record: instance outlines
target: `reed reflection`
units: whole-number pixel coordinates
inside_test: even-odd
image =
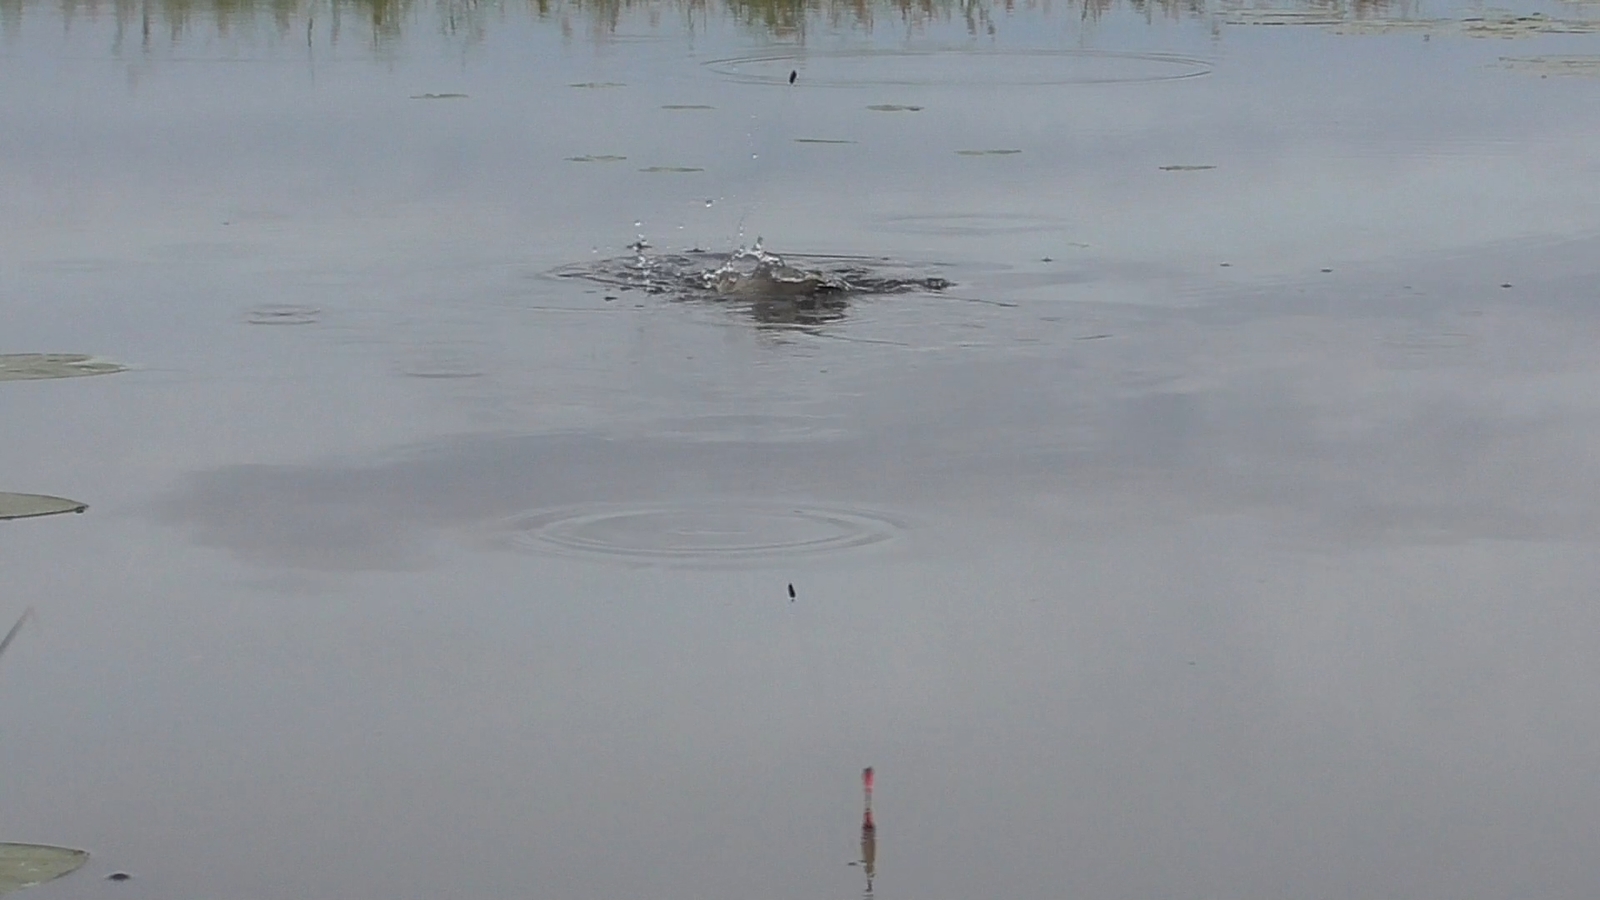
[[[871,31],[881,25],[899,30],[954,24],[974,35],[995,35],[1008,17],[1025,12],[1092,20],[1122,9],[1152,20],[1202,17],[1225,10],[1218,0],[1071,0],[1063,4],[1040,0],[995,3],[991,0],[0,0],[0,38],[17,35],[25,18],[43,16],[69,29],[75,23],[111,22],[115,25],[114,52],[125,52],[134,42],[144,52],[192,41],[248,42],[264,34],[276,41],[303,41],[310,47],[335,45],[351,37],[385,47],[417,28],[472,42],[483,39],[491,28],[523,17],[558,25],[566,35],[582,32],[600,43],[629,28],[702,30],[710,20],[730,20],[764,37],[802,44],[813,29]],[[1384,14],[1394,0],[1289,0],[1282,8],[1312,10],[1337,18],[1364,18]]]

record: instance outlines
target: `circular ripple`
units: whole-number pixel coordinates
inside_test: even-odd
[[[904,526],[880,514],[846,508],[732,502],[720,503],[568,507],[534,512],[511,520],[510,544],[526,550],[628,558],[652,562],[697,565],[737,564],[781,557],[842,551],[884,542],[900,534]]]
[[[1212,66],[1202,59],[1170,54],[1085,50],[1023,51],[985,50],[865,50],[756,56],[715,60],[704,63],[711,71],[742,83],[786,84],[795,63],[804,62],[809,68],[803,83],[809,86],[849,87],[858,86],[967,86],[988,87],[1130,83],[1144,83],[1196,77],[1210,73]]]

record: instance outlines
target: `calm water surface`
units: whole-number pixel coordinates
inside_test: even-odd
[[[1600,482],[1600,12],[1582,3],[1282,7],[695,4],[65,4],[4,0],[0,16],[0,352],[85,352],[131,365],[115,376],[0,383],[0,490],[67,495],[88,513],[0,524],[0,627],[31,604],[38,612],[0,663],[0,838],[87,847],[89,867],[30,894],[48,898],[848,898],[863,895],[860,769],[876,767],[876,897],[1589,898],[1598,882]],[[760,239],[769,251],[948,285],[806,303],[642,290],[581,276],[693,249],[725,254]]]

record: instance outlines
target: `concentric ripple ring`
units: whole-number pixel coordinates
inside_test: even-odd
[[[735,565],[771,559],[851,550],[891,540],[904,531],[903,525],[883,514],[850,508],[744,501],[628,505],[610,504],[563,507],[532,512],[510,519],[508,544],[528,551],[631,558],[643,562],[696,565]]]
[[[703,64],[713,72],[738,82],[766,84],[786,83],[794,66],[809,66],[800,83],[822,87],[910,86],[1005,87],[1060,85],[1133,84],[1193,78],[1211,73],[1212,64],[1203,59],[1175,54],[1083,49],[1049,50],[988,50],[944,49],[940,50],[859,50],[778,54],[711,60]]]

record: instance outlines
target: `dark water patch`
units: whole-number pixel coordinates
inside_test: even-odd
[[[880,496],[883,484],[904,474],[885,470],[876,454],[865,454],[853,443],[814,430],[796,442],[777,439],[781,434],[803,428],[798,422],[698,423],[682,416],[659,435],[644,424],[616,431],[517,436],[478,435],[399,451],[378,463],[331,461],[318,465],[232,465],[192,474],[149,509],[156,520],[182,528],[200,545],[225,548],[252,562],[315,571],[412,570],[436,559],[434,548],[446,530],[503,545],[508,520],[526,520],[531,511],[661,509],[683,498],[849,497],[851,505],[896,508]],[[739,430],[758,432],[758,440],[736,440]]]
[[[217,241],[186,241],[155,246],[149,250],[148,255],[155,260],[185,262],[223,262],[247,259],[251,253],[251,249],[241,244]]]
[[[584,505],[532,512],[507,521],[504,543],[509,547],[535,552],[554,552],[658,564],[700,566],[738,565],[861,548],[893,539],[905,530],[901,523],[880,513],[852,508],[738,500],[634,505]]]
[[[705,170],[699,167],[679,166],[652,166],[642,168],[638,171],[646,173],[695,173],[704,172]]]
[[[121,364],[84,354],[34,353],[0,354],[0,381],[27,380],[38,380],[111,374],[126,371],[127,367]]]
[[[705,65],[719,75],[744,83],[786,84],[793,63],[804,60],[810,68],[802,84],[830,87],[889,86],[998,87],[1139,83],[1184,79],[1208,74],[1212,67],[1206,60],[1173,54],[1076,49],[1056,50],[861,50],[760,55],[708,61]]]
[[[964,149],[955,151],[956,155],[969,156],[989,156],[1012,155],[1019,154],[1023,151],[1019,149]]]
[[[890,104],[876,104],[865,107],[870,111],[889,112],[919,112],[925,108],[921,106]]]
[[[1179,172],[1186,172],[1212,170],[1217,168],[1217,165],[1201,164],[1197,165],[1193,164],[1177,164],[1173,165],[1164,165],[1159,167],[1162,171]]]
[[[322,311],[314,307],[290,304],[270,304],[254,308],[247,313],[246,322],[253,325],[274,325],[281,326],[314,324],[320,320]]]
[[[1480,341],[1476,335],[1462,331],[1440,331],[1412,330],[1380,340],[1376,357],[1380,366],[1391,369],[1429,369],[1483,364],[1485,360]]]
[[[568,87],[583,89],[605,89],[625,87],[626,83],[614,82],[582,82],[578,83],[571,83]]]
[[[82,513],[88,508],[86,503],[55,496],[19,493],[0,492],[0,520],[5,520],[34,517],[66,513]]]

